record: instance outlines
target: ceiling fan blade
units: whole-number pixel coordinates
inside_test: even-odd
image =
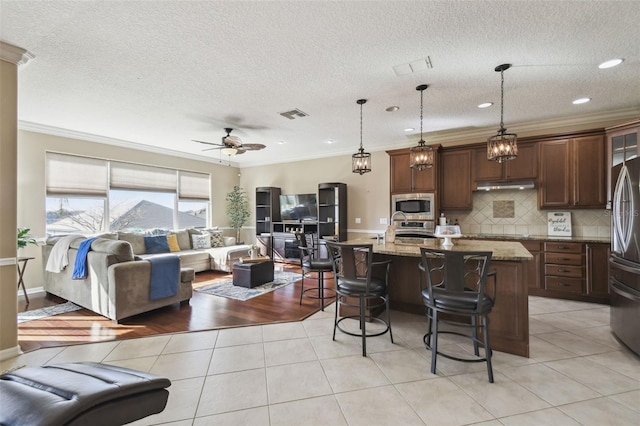
[[[244,154],[246,151],[243,146],[243,148],[238,148],[236,154],[234,155],[237,155]]]
[[[223,148],[224,147],[215,147],[211,148],[207,148],[202,150],[204,153],[204,151],[219,150]]]
[[[266,146],[262,144],[243,144],[241,149],[255,151],[260,150],[265,148]]]
[[[198,143],[210,145],[217,146],[222,146],[221,144],[209,142],[197,140],[193,140],[191,141],[196,142]]]

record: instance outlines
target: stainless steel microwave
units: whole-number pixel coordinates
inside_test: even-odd
[[[392,213],[401,212],[405,214],[408,220],[420,220],[433,221],[435,218],[435,212],[434,193],[412,193],[410,194],[397,194],[391,196],[392,208]]]

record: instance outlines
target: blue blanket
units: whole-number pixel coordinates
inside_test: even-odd
[[[154,300],[174,296],[178,293],[178,285],[180,278],[180,261],[177,255],[164,255],[162,256],[154,256],[147,259],[151,262],[150,300]]]
[[[78,248],[73,270],[72,279],[82,280],[86,279],[88,275],[87,266],[87,255],[91,248],[92,242],[97,238],[89,238],[81,242]]]

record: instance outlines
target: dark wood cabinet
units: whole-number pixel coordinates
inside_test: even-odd
[[[347,238],[347,227],[348,223],[347,206],[347,185],[343,183],[321,183],[318,187],[318,235],[320,238],[329,237],[338,241],[345,241]]]
[[[586,243],[586,257],[587,279],[586,285],[587,293],[591,298],[603,299],[602,301],[608,303],[610,295],[609,290],[609,264],[610,244],[598,243]]]
[[[638,135],[640,132],[640,120],[636,120],[631,122],[611,127],[605,129],[607,141],[607,157],[606,178],[607,208],[611,208],[611,201],[612,187],[615,182],[612,182],[611,169],[612,167],[625,161],[640,155],[640,151],[638,143]]]
[[[527,265],[527,271],[528,289],[539,289],[541,280],[540,281],[541,261],[542,256],[541,249],[541,244],[539,241],[525,240],[518,241],[532,254],[533,258]]]
[[[487,160],[487,151],[485,146],[474,149],[473,154],[473,173],[475,181],[482,181],[495,182],[531,179],[537,178],[538,161],[537,156],[537,143],[526,143],[524,144],[518,144],[518,155],[516,159],[501,163]]]
[[[453,149],[440,152],[441,182],[439,190],[440,206],[441,210],[451,209],[452,210],[469,210],[473,208],[471,181],[471,167],[472,149]]]
[[[387,151],[390,158],[390,190],[391,194],[400,193],[425,192],[431,192],[436,191],[438,171],[438,155],[439,145],[434,145],[434,166],[421,171],[415,170],[410,167],[410,148]]]
[[[538,199],[539,209],[570,209],[577,208],[582,209],[605,208],[605,187],[606,183],[604,153],[605,149],[604,138],[602,134],[545,141],[539,143],[539,182]]]

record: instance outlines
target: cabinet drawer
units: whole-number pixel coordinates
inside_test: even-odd
[[[582,266],[569,266],[561,265],[545,264],[545,275],[549,275],[566,277],[570,277],[583,278],[583,270]]]
[[[583,293],[583,280],[578,278],[571,278],[549,277],[545,277],[545,288],[548,290],[552,290],[575,293]]]
[[[583,243],[559,242],[544,242],[544,251],[552,252],[569,253],[582,253],[582,249]]]
[[[583,265],[583,258],[581,254],[575,253],[559,253],[554,252],[550,253],[544,253],[544,262],[547,264],[573,265]]]

